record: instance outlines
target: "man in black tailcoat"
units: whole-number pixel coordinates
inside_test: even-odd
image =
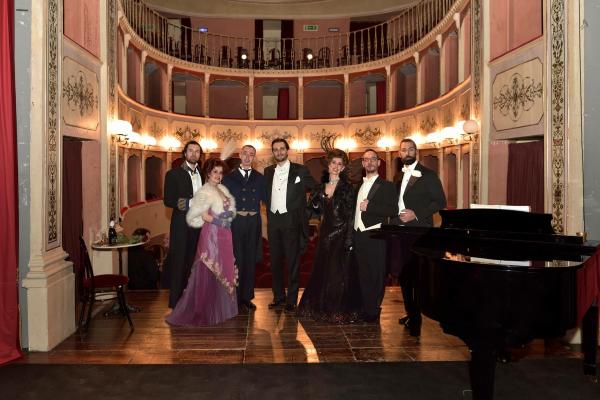
[[[385,290],[385,277],[386,273],[385,258],[385,241],[371,237],[371,230],[379,228],[383,223],[387,223],[390,218],[398,215],[398,198],[393,184],[378,176],[378,171],[380,160],[376,152],[369,148],[363,153],[362,164],[366,174],[360,187],[357,198],[354,225],[354,243],[356,259],[358,266],[358,274],[363,305],[362,317],[365,322],[378,322]]]
[[[167,269],[170,277],[169,312],[174,308],[186,287],[195,253],[200,230],[188,226],[186,222],[186,215],[189,208],[189,201],[202,185],[202,180],[200,172],[200,159],[202,155],[201,145],[195,141],[190,141],[185,146],[182,153],[184,160],[180,167],[174,168],[168,171],[165,177],[164,190],[164,204],[173,210],[171,218],[168,262]]]
[[[285,139],[277,138],[272,141],[272,150],[276,163],[264,169],[266,182],[267,198],[268,234],[274,299],[269,308],[279,307],[285,305],[285,312],[295,312],[299,287],[299,258],[308,241],[308,222],[306,216],[306,190],[312,190],[316,183],[314,179],[304,165],[293,163],[288,160],[289,145]],[[288,289],[286,297],[283,280],[283,262],[284,256],[287,262],[288,270]]]
[[[412,139],[402,139],[400,146],[399,155],[403,166],[402,171],[395,177],[399,213],[393,222],[404,226],[427,227],[433,227],[433,214],[446,207],[446,200],[442,185],[436,173],[417,161],[417,145]],[[417,294],[415,290],[418,268],[416,257],[411,253],[410,249],[418,237],[414,235],[407,235],[400,239],[401,255],[397,261],[401,263],[400,272],[400,281],[407,315],[398,321],[409,329],[412,336],[420,336],[421,317]]]
[[[257,309],[252,300],[254,296],[255,270],[260,248],[262,244],[260,202],[266,203],[266,189],[264,176],[251,166],[256,154],[256,149],[251,145],[244,145],[240,152],[241,165],[232,171],[223,179],[223,183],[235,198],[236,202],[237,214],[232,223],[233,250],[238,270],[238,278],[237,297],[239,309],[246,308],[250,310]]]

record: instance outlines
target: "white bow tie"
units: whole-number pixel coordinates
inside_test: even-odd
[[[410,173],[412,172],[410,168],[406,166],[405,165],[402,169],[402,172],[406,173]]]

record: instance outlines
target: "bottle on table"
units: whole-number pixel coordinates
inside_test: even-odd
[[[113,245],[117,244],[117,233],[115,229],[115,223],[112,219],[109,224],[108,237],[108,241],[109,245]]]

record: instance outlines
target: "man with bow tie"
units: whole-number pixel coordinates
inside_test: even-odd
[[[376,151],[369,149],[363,153],[362,164],[366,174],[360,187],[357,198],[354,225],[354,243],[356,259],[358,266],[358,274],[363,305],[362,319],[367,322],[378,322],[385,290],[385,241],[371,237],[371,230],[379,228],[383,223],[387,223],[389,218],[398,215],[398,201],[396,192],[393,184],[379,177],[378,170],[381,162]]]
[[[433,214],[446,207],[446,200],[441,182],[436,173],[417,161],[417,145],[413,140],[405,138],[400,143],[399,156],[403,166],[402,171],[395,178],[398,196],[398,204],[399,214],[394,222],[401,226],[433,227]],[[400,280],[407,316],[400,318],[399,322],[409,328],[411,336],[420,336],[421,320],[420,309],[417,301],[417,297],[414,289],[417,269],[416,260],[409,250],[417,237],[413,235],[407,235],[401,239],[401,243],[392,247],[401,249],[402,255],[397,259],[400,264]]]
[[[306,216],[306,192],[313,189],[316,183],[314,179],[304,165],[290,162],[288,158],[289,145],[285,139],[277,138],[272,141],[271,147],[276,164],[266,167],[264,171],[265,175],[267,192],[267,225],[272,276],[273,302],[269,304],[269,308],[277,308],[285,305],[285,312],[292,313],[296,310],[299,287],[299,258],[307,243],[308,237],[308,222]],[[288,285],[287,296],[284,288],[283,275],[283,263],[284,257],[287,262],[288,272]]]
[[[252,300],[254,296],[255,270],[262,244],[260,202],[266,203],[266,188],[264,176],[251,166],[256,154],[256,148],[251,145],[245,145],[241,148],[240,155],[241,165],[223,178],[223,183],[234,197],[236,201],[237,215],[232,222],[233,250],[238,270],[238,281],[237,292],[238,308],[252,310],[257,309]]]
[[[200,159],[202,155],[202,149],[199,143],[195,141],[189,141],[184,147],[182,154],[184,160],[180,167],[173,168],[166,173],[164,185],[164,204],[173,210],[171,218],[169,247],[167,269],[170,281],[169,312],[174,308],[186,287],[196,249],[200,229],[189,227],[186,222],[186,217],[189,207],[189,201],[202,185],[202,180],[200,172]]]

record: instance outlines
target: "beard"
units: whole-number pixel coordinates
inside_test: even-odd
[[[415,157],[407,156],[401,160],[404,166],[405,165],[409,165],[413,164],[416,160],[416,158]]]

